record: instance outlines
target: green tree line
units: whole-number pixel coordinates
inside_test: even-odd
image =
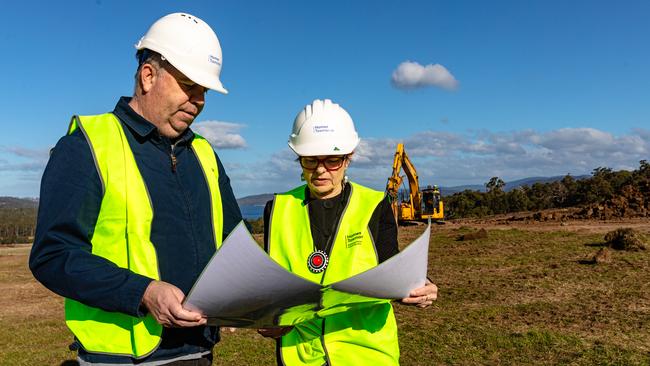
[[[561,180],[548,183],[536,183],[530,186],[523,186],[504,192],[505,182],[498,177],[493,177],[485,184],[486,192],[467,190],[445,197],[446,218],[481,217],[491,215],[517,212],[522,211],[533,211],[556,208],[578,207],[606,202],[617,196],[628,196],[636,192],[642,194],[646,201],[650,200],[650,162],[641,159],[638,169],[630,172],[625,170],[614,171],[610,168],[603,167],[595,168],[589,178],[577,180],[570,175],[564,176]]]
[[[32,243],[35,229],[37,209],[35,208],[0,208],[0,244],[27,243]]]
[[[534,211],[546,209],[572,207],[603,203],[617,196],[629,196],[631,192],[638,192],[644,196],[646,202],[650,201],[650,162],[641,159],[638,169],[631,171],[614,171],[610,168],[600,167],[593,170],[591,177],[584,179],[576,180],[569,174],[558,181],[547,183],[536,183],[530,186],[519,187],[506,192],[504,188],[506,183],[499,177],[493,177],[485,184],[486,192],[467,190],[444,197],[447,218],[480,217],[496,214],[512,213],[522,211]],[[37,208],[0,208],[0,244],[29,243],[33,241],[36,220]],[[251,222],[253,231],[262,232],[262,219]]]

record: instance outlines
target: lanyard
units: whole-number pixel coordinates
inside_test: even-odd
[[[316,248],[316,244],[313,242],[314,251],[307,257],[307,265],[309,270],[313,273],[321,273],[327,268],[329,261],[329,257],[331,253],[331,249],[337,233],[337,229],[342,219],[342,214],[349,201],[345,196],[341,196],[341,200],[345,200],[345,202],[338,201],[337,205],[335,215],[332,221],[332,226],[327,237],[325,247],[321,250]],[[345,195],[345,186],[341,194]]]

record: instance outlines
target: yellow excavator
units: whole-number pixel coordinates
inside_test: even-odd
[[[405,151],[402,143],[398,143],[394,158],[392,174],[388,179],[386,188],[386,192],[391,198],[391,203],[394,215],[398,223],[404,223],[410,221],[425,221],[431,219],[432,222],[443,223],[444,217],[444,206],[439,189],[435,186],[420,190],[417,171]],[[399,176],[402,169],[403,169],[408,180],[409,190],[400,197],[399,190],[403,182],[403,176]]]

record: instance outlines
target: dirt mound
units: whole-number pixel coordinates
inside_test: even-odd
[[[483,219],[477,219],[473,221],[477,223],[489,221],[498,224],[504,224],[506,225],[514,223],[531,224],[538,222],[563,222],[574,218],[575,214],[580,209],[576,208],[562,208],[560,209],[550,209],[534,212],[520,212],[496,215]]]
[[[594,254],[588,259],[578,261],[580,262],[578,263],[585,264],[602,264],[611,263],[612,260],[611,255],[610,249],[606,247],[602,247],[604,248],[601,248]]]
[[[603,200],[602,202],[579,207],[554,208],[537,211],[525,211],[495,215],[483,218],[473,219],[460,219],[464,222],[475,224],[491,223],[497,225],[508,225],[519,224],[524,225],[540,223],[559,223],[564,226],[573,221],[582,221],[597,220],[601,221],[634,220],[650,218],[650,180],[643,180],[635,183],[623,186],[619,191],[610,198]]]
[[[600,204],[592,204],[584,208],[575,214],[573,218],[584,219],[597,219],[608,220],[614,218],[623,218],[650,217],[650,183],[645,182],[637,186],[627,185],[622,188],[620,194],[609,199]]]
[[[510,215],[506,220],[512,222],[520,221],[529,222],[562,222],[570,220],[583,220],[587,219],[606,220],[650,217],[650,182],[646,181],[638,185],[630,185],[624,186],[618,194],[607,200],[601,203],[588,205],[584,207],[569,208],[563,209],[551,209],[536,212]]]
[[[456,240],[459,241],[464,241],[480,239],[487,238],[488,236],[487,231],[483,228],[480,229],[480,230],[458,236]]]
[[[604,247],[605,248],[602,248],[594,255],[593,260],[596,263],[610,263],[611,261],[611,254],[608,248]]]
[[[629,228],[620,228],[605,234],[605,240],[608,246],[614,249],[619,250],[636,251],[641,250],[645,250],[646,246],[645,243],[645,239],[643,235],[633,229]]]

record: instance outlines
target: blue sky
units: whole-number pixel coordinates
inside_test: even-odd
[[[182,11],[201,17],[216,30],[223,48],[222,81],[231,94],[208,93],[205,109],[192,126],[212,139],[231,179],[236,196],[283,191],[298,184],[300,171],[286,143],[295,114],[314,98],[330,98],[350,112],[362,139],[349,172],[350,179],[382,190],[390,173],[396,142],[404,142],[424,184],[453,185],[486,183],[493,175],[508,181],[533,176],[589,174],[594,167],[607,166],[616,169],[635,169],[641,159],[650,159],[650,1],[236,1],[95,1],[28,1],[3,3],[1,27],[3,86],[0,90],[3,138],[0,142],[0,195],[36,197],[49,150],[65,132],[71,114],[97,114],[112,110],[119,96],[132,94],[135,65],[133,46],[153,21],[168,13]]]

